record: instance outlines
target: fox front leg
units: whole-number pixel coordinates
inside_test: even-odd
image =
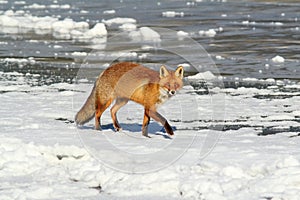
[[[174,133],[171,127],[166,119],[155,110],[150,110],[149,112],[149,116],[151,117],[158,122],[160,122],[164,127],[166,132],[170,135],[174,135]]]

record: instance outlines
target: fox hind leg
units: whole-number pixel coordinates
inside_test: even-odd
[[[128,103],[128,99],[124,98],[117,98],[115,103],[111,109],[110,112],[111,110],[111,116],[113,121],[113,125],[116,131],[120,131],[122,130],[117,118],[117,115],[116,114],[119,109]]]
[[[110,105],[112,103],[112,99],[110,99],[104,103],[100,102],[101,101],[96,101],[95,104],[95,129],[97,130],[101,130],[101,122],[100,120],[103,113]]]
[[[148,127],[150,120],[149,111],[150,110],[145,108],[144,112],[144,116],[142,128],[142,135],[146,137],[150,137],[148,135]]]

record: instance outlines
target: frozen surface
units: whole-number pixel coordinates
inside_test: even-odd
[[[263,89],[239,87],[222,89],[213,87],[208,94],[196,95],[193,87],[185,86],[179,94],[160,108],[160,112],[165,115],[176,129],[174,137],[168,138],[157,122],[151,122],[150,129],[151,139],[142,137],[140,130],[142,119],[142,108],[131,102],[119,112],[119,118],[124,130],[122,133],[115,133],[112,128],[109,112],[105,112],[102,121],[104,131],[93,131],[93,121],[80,128],[75,127],[72,120],[75,114],[87,97],[93,85],[84,83],[76,84],[62,83],[32,87],[26,82],[29,77],[33,80],[34,74],[8,73],[0,73],[1,122],[0,149],[0,174],[1,180],[0,199],[111,199],[127,198],[132,199],[166,199],[170,198],[197,199],[297,199],[300,194],[300,173],[299,126],[300,92],[289,92],[299,87],[299,83],[283,86],[279,92],[276,85]],[[274,130],[273,135],[266,132]],[[151,162],[143,162],[151,158]],[[216,116],[213,112],[220,113]]]

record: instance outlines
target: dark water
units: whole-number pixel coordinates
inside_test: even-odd
[[[144,26],[166,28],[176,31],[185,31],[196,41],[204,47],[216,64],[221,75],[233,79],[237,77],[248,77],[261,79],[272,78],[300,81],[300,22],[300,1],[283,1],[279,3],[275,1],[205,1],[201,2],[173,0],[151,1],[135,1],[130,0],[106,1],[75,0],[51,1],[26,0],[17,2],[13,1],[1,2],[0,7],[1,16],[6,10],[22,11],[26,14],[39,17],[48,16],[57,17],[61,20],[69,18],[75,21],[86,21],[91,27],[96,23],[108,19],[118,17],[129,17],[137,20],[137,27]],[[1,60],[0,71],[18,71],[24,73],[39,73],[44,76],[52,78],[54,82],[60,81],[65,82],[70,81],[76,72],[75,68],[79,67],[82,61],[72,56],[72,52],[92,52],[91,46],[87,43],[64,39],[57,39],[50,35],[38,35],[31,31],[24,33],[6,33],[1,31],[4,27],[0,26],[0,55]],[[140,62],[151,63],[161,62],[170,65],[182,63],[181,59],[162,52],[158,56],[156,51],[156,56],[149,56]],[[4,61],[5,58],[27,58],[32,56],[36,62],[22,64]],[[199,30],[217,29],[215,37],[200,36]],[[107,26],[108,38],[113,37],[121,31],[115,26]],[[161,16],[166,11],[184,12],[184,16],[168,17]],[[275,63],[270,60],[278,54],[286,59],[284,63]],[[53,4],[58,5],[70,5],[69,9],[48,7]],[[34,3],[47,6],[42,9],[30,8]],[[104,10],[115,10],[115,14],[104,14]],[[136,53],[145,53],[144,49],[136,49]],[[55,44],[62,48],[54,48]],[[189,54],[193,58],[193,50]]]

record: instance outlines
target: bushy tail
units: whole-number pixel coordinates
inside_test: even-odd
[[[96,84],[95,84],[92,91],[90,95],[83,106],[82,107],[78,112],[75,117],[75,121],[77,125],[82,125],[87,122],[91,120],[94,116],[95,110],[95,98],[96,88]]]

